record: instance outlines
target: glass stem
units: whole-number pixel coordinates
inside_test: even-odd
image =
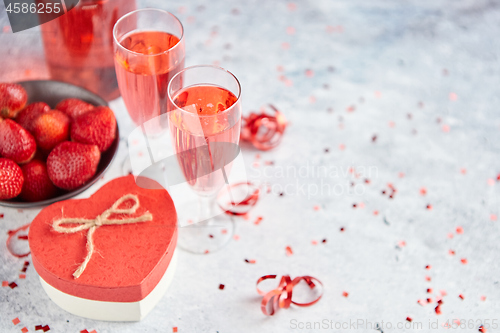
[[[215,202],[215,195],[210,195],[212,196],[198,196],[198,201],[199,221],[204,223],[205,224],[209,224],[211,223],[211,219],[213,216],[213,209]]]

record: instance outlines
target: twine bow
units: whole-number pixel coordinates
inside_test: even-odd
[[[93,234],[98,227],[106,225],[119,225],[151,221],[153,217],[151,213],[146,212],[141,216],[123,219],[108,219],[113,214],[127,214],[132,216],[140,206],[138,196],[133,194],[126,194],[116,201],[111,208],[108,209],[94,219],[74,218],[62,218],[54,221],[52,227],[56,232],[68,234],[75,233],[88,229],[86,246],[87,250],[87,254],[85,259],[83,262],[73,274],[73,275],[76,280],[84,271],[92,256],[94,249]],[[128,209],[118,209],[119,206],[128,199],[134,200],[134,205]],[[79,226],[73,227],[62,227],[63,224],[80,224]]]

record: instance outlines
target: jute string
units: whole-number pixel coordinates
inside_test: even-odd
[[[130,215],[134,214],[140,205],[137,195],[131,194],[126,194],[116,201],[112,206],[94,219],[74,218],[62,218],[53,222],[53,228],[56,232],[68,234],[76,233],[80,231],[88,229],[86,246],[87,250],[87,254],[85,259],[83,262],[73,274],[75,279],[79,278],[84,271],[94,252],[94,248],[93,235],[98,227],[106,225],[118,225],[152,221],[152,213],[146,212],[141,216],[123,219],[108,219],[113,214],[126,214]],[[119,209],[118,207],[124,202],[130,199],[134,200],[134,205],[128,209]],[[73,227],[61,227],[65,224],[80,224],[79,226]]]

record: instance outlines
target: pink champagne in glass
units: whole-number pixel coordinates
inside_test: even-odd
[[[136,125],[141,125],[150,120],[156,118],[160,122],[159,116],[167,112],[168,101],[167,92],[168,83],[172,77],[184,67],[184,45],[182,25],[175,16],[165,11],[154,9],[142,9],[130,13],[121,18],[116,24],[114,29],[115,65],[119,88],[130,116]],[[151,128],[156,131],[162,128]]]

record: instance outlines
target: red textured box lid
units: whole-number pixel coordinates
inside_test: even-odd
[[[115,302],[135,302],[143,299],[156,287],[169,265],[177,242],[177,217],[173,201],[165,189],[144,189],[137,186],[132,175],[115,179],[106,184],[88,199],[68,200],[53,204],[42,210],[32,222],[29,233],[29,241],[34,267],[43,280],[58,290],[71,295],[91,300]],[[138,216],[148,211],[153,215],[152,221],[119,225],[104,225],[97,227],[93,236],[95,251],[83,274],[77,280],[72,275],[83,261],[87,253],[87,230],[69,234],[57,233],[52,227],[53,221],[63,217],[75,217],[94,219],[112,206],[119,198],[128,193],[138,195],[140,206],[133,215]],[[132,204],[125,202],[124,206]]]

